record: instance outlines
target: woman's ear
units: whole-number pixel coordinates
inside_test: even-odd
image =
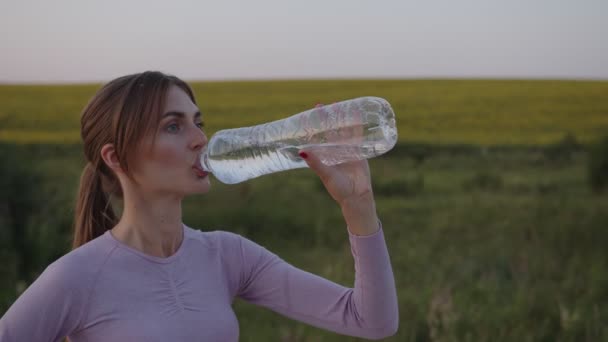
[[[100,151],[101,157],[105,163],[110,169],[116,173],[118,172],[122,172],[122,170],[113,144],[109,143],[103,146]]]

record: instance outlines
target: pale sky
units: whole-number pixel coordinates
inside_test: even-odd
[[[241,0],[164,0],[110,0],[98,1],[76,0],[0,0],[0,83],[103,82],[122,75],[147,70],[160,70],[188,80],[320,78],[537,78],[608,79],[608,0],[434,0],[418,1],[396,0]]]

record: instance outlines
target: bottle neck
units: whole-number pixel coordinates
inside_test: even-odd
[[[208,144],[201,149],[200,160],[200,165],[201,167],[204,171],[212,173],[212,171],[209,165],[208,154]]]

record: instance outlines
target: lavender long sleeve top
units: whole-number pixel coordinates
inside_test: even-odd
[[[72,342],[119,341],[238,341],[239,325],[231,304],[237,296],[251,303],[265,307],[293,319],[341,334],[376,339],[394,335],[398,326],[398,304],[393,273],[382,229],[370,236],[358,236],[348,233],[355,264],[355,288],[348,288],[294,267],[263,247],[240,235],[224,231],[203,232],[184,226],[184,239],[176,253],[166,258],[150,256],[119,241],[109,232],[66,254],[50,265],[13,304],[0,320],[0,342],[19,341],[60,341],[67,335]]]

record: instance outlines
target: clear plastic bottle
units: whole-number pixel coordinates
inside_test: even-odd
[[[298,154],[301,149],[306,149],[319,157],[324,164],[333,165],[356,160],[368,159],[385,153],[395,146],[397,139],[397,132],[394,113],[388,101],[378,97],[361,97],[314,108],[287,118],[255,126],[241,128],[222,130],[213,135],[201,154],[201,167],[223,183],[234,184],[266,174],[292,169],[308,167],[306,163]]]

